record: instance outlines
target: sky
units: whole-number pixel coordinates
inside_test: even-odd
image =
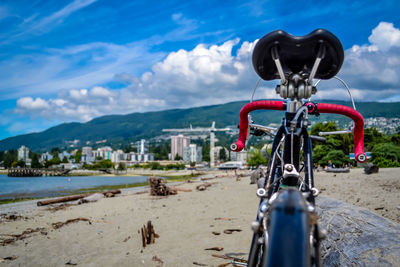
[[[0,139],[21,134],[41,131],[64,122],[85,122],[102,115],[152,111],[217,104],[240,100],[248,100],[258,79],[251,64],[251,53],[258,39],[273,30],[282,29],[294,35],[304,35],[318,28],[324,28],[335,34],[342,42],[345,52],[345,61],[338,75],[349,84],[356,101],[376,101],[391,102],[400,100],[400,1],[320,1],[181,1],[69,0],[10,0],[0,2]],[[318,93],[313,99],[332,99],[349,100],[348,94],[337,81],[321,81]],[[261,81],[254,98],[277,98],[274,89],[278,81],[269,82]]]

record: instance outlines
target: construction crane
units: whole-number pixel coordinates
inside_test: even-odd
[[[214,151],[215,141],[215,132],[220,131],[230,131],[233,129],[229,128],[215,128],[215,121],[213,121],[211,126],[210,128],[198,127],[193,128],[190,124],[190,128],[172,129],[164,129],[161,131],[166,132],[186,133],[195,132],[209,132],[210,134],[210,167],[213,168],[215,167]]]

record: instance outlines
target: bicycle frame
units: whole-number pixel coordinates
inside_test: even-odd
[[[276,93],[288,101],[254,101],[244,106],[240,112],[239,138],[237,142],[231,145],[231,150],[237,152],[245,147],[250,130],[249,123],[249,113],[255,110],[286,110],[282,123],[275,135],[265,181],[259,187],[257,194],[260,200],[256,221],[252,223],[253,236],[247,266],[320,266],[319,247],[320,240],[322,235],[317,223],[317,216],[315,212],[315,198],[319,192],[314,186],[312,151],[312,137],[308,134],[307,127],[311,125],[308,120],[308,115],[319,115],[319,113],[332,113],[344,115],[352,119],[355,124],[353,131],[354,137],[355,159],[359,162],[365,162],[367,158],[364,152],[363,129],[364,123],[362,115],[354,109],[341,105],[307,102],[302,99],[308,99],[317,92],[317,88],[313,84],[313,78],[326,79],[334,78],[343,63],[344,52],[340,41],[332,34],[325,30],[319,29],[305,36],[297,37],[288,34],[282,31],[275,31],[262,37],[255,47],[253,53],[253,66],[258,75],[265,80],[280,79],[281,83],[276,88]],[[268,127],[255,125],[254,129],[267,131]]]

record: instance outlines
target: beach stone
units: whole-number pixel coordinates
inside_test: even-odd
[[[264,172],[262,168],[259,168],[257,169],[251,173],[250,180],[250,184],[254,184],[258,182],[257,181],[261,178],[264,177]]]
[[[321,242],[321,254],[323,266],[397,266],[400,261],[400,224],[380,216],[364,208],[354,206],[329,197],[319,196],[316,203],[317,207],[317,211],[321,219],[320,227],[327,230],[327,238]]]

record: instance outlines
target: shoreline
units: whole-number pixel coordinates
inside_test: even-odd
[[[117,189],[124,189],[141,187],[148,186],[148,181],[144,182],[130,183],[126,184],[126,183],[114,185],[105,185],[93,187],[88,187],[71,190],[60,191],[58,195],[56,191],[49,192],[49,194],[54,193],[50,196],[42,196],[34,197],[35,193],[30,194],[22,193],[11,196],[0,200],[0,206],[12,203],[24,202],[25,201],[54,198],[80,194],[87,193],[94,193],[102,191]],[[147,177],[154,176],[158,177],[165,178],[166,183],[173,183],[193,179],[202,175],[204,173],[192,173],[188,174],[186,170],[178,175],[178,172],[169,173],[166,175],[162,175],[162,172],[158,172],[157,175],[147,175],[150,173],[142,174],[137,173],[134,175],[127,174],[122,176],[143,177]],[[100,175],[103,177],[117,177],[121,175]],[[94,176],[95,175],[90,175],[87,177]],[[80,175],[75,177],[81,177]],[[39,192],[35,194],[41,194]]]

